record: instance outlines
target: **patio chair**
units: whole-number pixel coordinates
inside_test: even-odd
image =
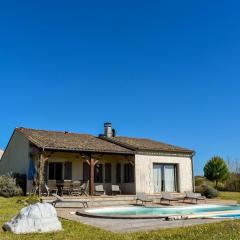
[[[161,198],[160,199],[160,203],[162,203],[162,201],[167,201],[170,206],[171,204],[171,202],[178,202],[179,200],[180,199],[176,197],[169,193],[163,192]]]
[[[80,183],[80,181],[73,181],[72,184],[71,195],[75,196],[79,196],[81,192],[80,186],[81,188]]]
[[[112,185],[112,190],[111,188],[112,194],[112,196],[115,192],[115,194],[119,193],[121,196],[121,190],[119,186],[120,185]]]
[[[79,193],[80,197],[82,195],[88,196],[89,184],[89,179],[87,182],[82,184],[80,187],[80,195]]]
[[[138,200],[139,201],[143,203],[140,205],[145,205],[147,203],[152,203],[153,201],[153,199],[148,198],[145,194],[144,192],[140,192],[136,194],[136,204],[138,204]]]
[[[49,191],[47,186],[45,185],[47,184],[42,184],[40,188],[38,188],[40,187],[36,185],[34,186],[33,187],[31,191],[30,195],[37,196],[35,195],[41,194],[43,196],[49,196]],[[38,190],[40,189],[41,191]]]
[[[49,203],[52,204],[55,208],[57,204],[58,203],[80,203],[82,204],[84,208],[88,207],[88,201],[82,200],[72,200],[74,201],[64,199],[64,198],[56,194],[52,194],[52,196],[53,196],[57,199]]]
[[[45,184],[46,190],[47,188],[48,196],[52,193],[58,194],[58,189],[56,185],[56,180],[48,180],[47,184]]]
[[[103,187],[103,185],[98,185],[96,186],[95,187],[95,195],[105,195],[105,191]]]
[[[206,204],[206,197],[201,195],[200,193],[196,193],[188,191],[186,191],[185,194],[186,194],[183,201],[187,200],[191,200],[192,204],[195,199],[195,203],[197,204],[199,200],[204,200]]]
[[[72,180],[64,180],[62,190],[62,194],[67,193],[65,194],[69,195],[71,194],[72,184]]]

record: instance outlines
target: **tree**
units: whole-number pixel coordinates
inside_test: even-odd
[[[215,187],[217,188],[219,182],[226,181],[229,177],[230,175],[228,167],[223,158],[222,158],[218,156],[215,156],[207,162],[204,168],[204,175],[207,179],[211,181],[215,181]]]

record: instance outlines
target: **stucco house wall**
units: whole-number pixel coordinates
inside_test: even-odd
[[[0,149],[0,160],[2,156],[4,152],[4,151]]]
[[[153,177],[153,163],[163,163],[178,164],[178,182],[179,192],[189,191],[193,191],[192,172],[192,161],[190,156],[168,156],[140,154],[135,154],[135,169],[136,177],[135,175],[136,188],[136,192],[144,192],[150,194],[154,194]]]
[[[22,134],[16,131],[15,130],[2,157],[0,161],[0,174],[15,173],[27,174],[29,163],[29,142],[27,138],[22,135]]]

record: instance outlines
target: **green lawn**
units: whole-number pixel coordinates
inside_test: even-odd
[[[7,233],[0,230],[0,239],[7,240],[13,240],[17,239],[20,240],[46,240],[50,239],[63,240],[70,240],[81,239],[88,240],[92,239],[105,240],[109,239],[114,240],[142,240],[146,239],[153,240],[193,240],[197,239],[206,240],[212,240],[216,239],[219,240],[240,239],[240,221],[227,221],[219,223],[207,224],[189,227],[155,231],[135,233],[131,234],[116,234],[78,223],[77,222],[62,220],[64,231],[56,233],[46,234],[36,234],[18,235],[14,235],[8,232]],[[0,223],[1,225],[8,220],[18,212],[24,205],[17,203],[18,198],[9,198],[11,199],[0,198]],[[240,200],[240,193],[228,193],[224,192],[220,194],[220,198],[225,199],[235,199]]]
[[[239,204],[240,202],[240,192],[220,192],[219,197],[217,198],[227,200],[229,199],[238,201]]]

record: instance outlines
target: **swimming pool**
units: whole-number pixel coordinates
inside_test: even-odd
[[[110,207],[105,207],[89,209],[82,211],[80,211],[80,215],[85,215],[97,217],[118,218],[161,218],[174,215],[182,215],[186,216],[187,215],[193,217],[214,217],[218,216],[220,218],[225,218],[229,215],[236,216],[232,218],[240,218],[240,205],[221,205],[203,204],[205,205],[187,206],[182,206],[160,207],[146,207],[142,206]]]

